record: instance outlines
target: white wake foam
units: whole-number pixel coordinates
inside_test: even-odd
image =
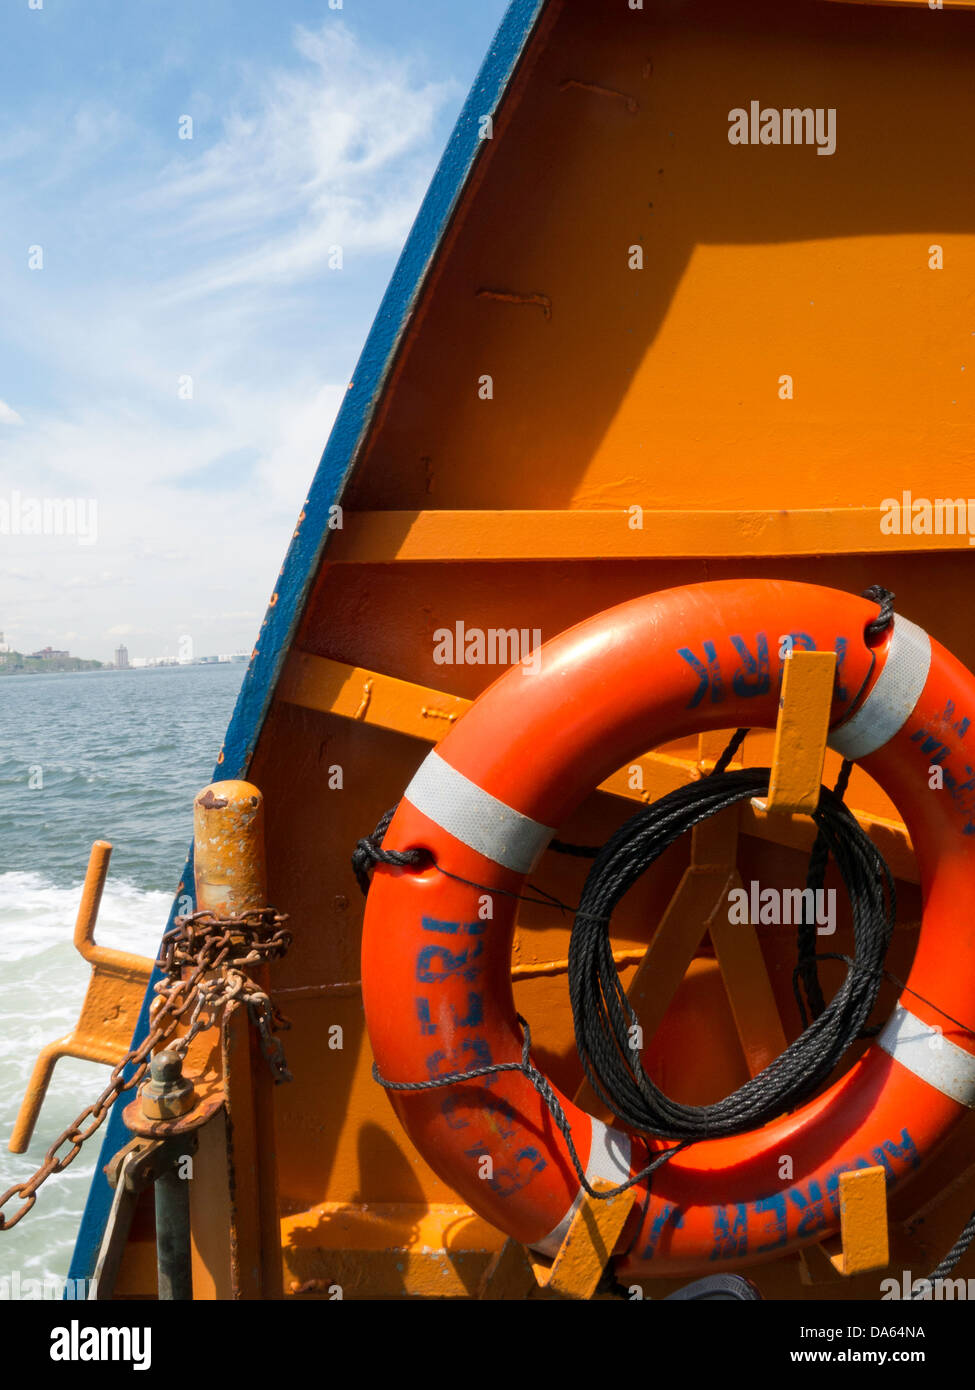
[[[28,1154],[12,1155],[5,1147],[39,1049],[70,1031],[78,1016],[89,975],[89,968],[71,944],[82,885],[59,889],[37,872],[0,873],[0,1191],[32,1174],[50,1143],[107,1084],[108,1067],[72,1060],[59,1061]],[[66,1274],[102,1135],[99,1131],[67,1171],[46,1181],[36,1206],[14,1230],[0,1234],[0,1277],[19,1269],[22,1279]],[[107,881],[98,917],[96,942],[154,958],[173,901],[168,893],[144,891],[111,876]]]

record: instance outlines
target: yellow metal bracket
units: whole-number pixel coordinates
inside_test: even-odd
[[[573,1300],[590,1300],[594,1295],[634,1204],[634,1189],[630,1188],[610,1198],[598,1199],[584,1192],[564,1240],[550,1267],[537,1265],[524,1247],[512,1239],[507,1240],[486,1270],[479,1289],[478,1298],[491,1301],[525,1299],[536,1295]],[[593,1185],[597,1191],[611,1190],[614,1185],[600,1180]]]
[[[839,1176],[840,1233],[820,1243],[805,1246],[799,1251],[801,1283],[808,1286],[831,1285],[836,1289],[843,1279],[887,1267],[889,1263],[889,1231],[885,1169],[880,1166],[843,1172]]]
[[[830,1257],[832,1265],[841,1275],[850,1276],[886,1267],[889,1261],[886,1173],[882,1165],[840,1173],[839,1188],[842,1252]]]
[[[757,808],[771,813],[810,814],[818,805],[824,763],[835,674],[836,652],[792,650],[785,657],[783,682],[775,734],[768,801],[752,799]]]
[[[101,947],[94,942],[94,931],[112,847],[107,841],[96,841],[92,848],[74,932],[74,946],[91,965],[91,974],[78,1021],[69,1034],[45,1046],[37,1058],[8,1146],[11,1153],[26,1152],[57,1060],[69,1056],[115,1066],[129,1047],[154,962],[137,954]]]

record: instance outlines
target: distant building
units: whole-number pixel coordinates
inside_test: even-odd
[[[61,658],[68,658],[71,654],[67,651],[54,649],[49,646],[31,654],[33,658],[45,660],[49,660]]]
[[[123,644],[115,651],[115,664],[118,669],[125,669],[129,668],[129,654],[126,646]]]
[[[0,654],[5,654],[9,653],[11,649],[9,644],[5,641],[3,632],[0,630]]]

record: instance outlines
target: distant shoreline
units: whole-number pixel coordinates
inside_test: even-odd
[[[19,654],[9,653],[5,662],[0,653],[0,676],[69,674],[97,672],[115,674],[122,672],[166,671],[205,668],[240,668],[246,665],[246,661],[237,660],[227,661],[162,662],[151,665],[118,667],[113,663],[103,663],[93,659],[71,658],[55,658],[51,659],[24,657]]]
[[[62,657],[44,658],[28,656],[15,652],[0,654],[0,675],[69,673],[94,670],[107,669],[104,664],[98,661],[73,657]]]

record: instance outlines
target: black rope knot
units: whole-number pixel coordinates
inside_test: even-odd
[[[880,613],[866,625],[865,634],[870,640],[879,637],[889,627],[893,620],[893,605],[896,596],[893,592],[879,585],[872,585],[862,592],[862,597],[876,603],[880,606]]]
[[[418,849],[403,851],[387,850],[382,847],[382,842],[397,808],[395,805],[383,814],[371,835],[359,839],[351,858],[352,865],[358,885],[364,894],[368,893],[372,869],[378,863],[399,867],[421,867],[431,862],[432,858],[428,851]]]

